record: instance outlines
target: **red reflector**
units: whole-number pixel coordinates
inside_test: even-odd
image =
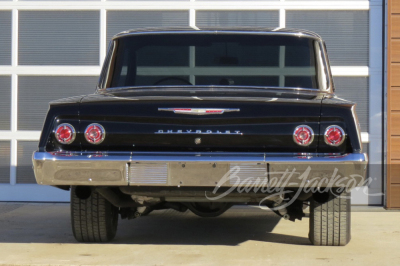
[[[76,136],[75,130],[73,126],[69,124],[65,123],[63,123],[58,126],[55,131],[55,137],[58,142],[62,144],[69,144],[73,142]]]
[[[206,110],[206,113],[223,113],[223,110],[216,109],[214,110]]]
[[[307,146],[311,144],[314,138],[314,133],[310,126],[303,125],[296,127],[296,129],[294,130],[293,137],[294,141],[299,145],[303,146]]]
[[[193,109],[185,108],[175,108],[172,110],[177,111],[185,111],[189,112]]]
[[[95,124],[90,124],[86,129],[84,134],[87,141],[92,144],[99,144],[104,141],[105,137],[105,131],[103,127],[99,124],[93,123]]]
[[[325,141],[328,145],[334,146],[338,146],[342,144],[343,143],[345,139],[345,135],[344,131],[341,127],[337,126],[329,126],[326,130],[324,135]]]

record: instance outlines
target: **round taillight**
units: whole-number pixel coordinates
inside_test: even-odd
[[[58,142],[62,144],[69,144],[73,142],[75,140],[76,134],[74,127],[72,125],[65,123],[58,125],[55,131],[55,137]]]
[[[305,125],[301,125],[301,126],[296,127],[293,134],[293,138],[295,142],[299,145],[303,146],[307,146],[311,144],[314,138],[314,133],[311,127]]]
[[[334,125],[330,126],[325,130],[324,136],[325,142],[325,143],[332,146],[337,146],[341,145],[344,141],[346,136],[345,135],[344,131],[341,127]]]
[[[99,124],[95,123],[93,123],[88,126],[85,131],[85,134],[84,134],[87,141],[92,144],[99,144],[104,141],[105,137],[105,132],[104,127]]]

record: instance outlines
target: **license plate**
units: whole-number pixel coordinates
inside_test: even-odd
[[[170,185],[183,186],[215,186],[221,179],[225,175],[229,172],[230,168],[230,163],[169,163],[168,168],[168,173],[169,181]]]

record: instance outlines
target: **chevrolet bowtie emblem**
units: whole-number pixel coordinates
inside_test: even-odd
[[[235,109],[231,108],[158,108],[158,111],[169,111],[173,112],[177,114],[199,115],[207,115],[218,114],[222,114],[226,112],[238,112],[241,110],[236,108]]]

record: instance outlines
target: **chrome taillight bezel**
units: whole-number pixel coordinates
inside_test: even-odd
[[[106,132],[103,126],[97,123],[92,123],[87,126],[84,132],[84,135],[87,142],[94,145],[97,145],[103,142],[106,136]],[[101,132],[101,136],[97,142],[95,142],[89,138],[88,134],[88,130],[92,127],[97,127]]]
[[[293,139],[295,143],[301,146],[310,146],[314,139],[314,132],[312,128],[306,125],[299,125],[301,126],[297,126],[293,132]],[[301,143],[297,141],[298,130],[300,129],[303,128],[307,129],[310,133],[310,137],[308,142],[306,143]]]
[[[59,125],[58,125],[54,131],[55,139],[61,144],[66,144],[66,145],[70,144],[74,141],[76,137],[76,133],[75,129],[71,124],[67,123],[63,123]],[[67,139],[64,139],[60,138],[60,135],[59,130],[62,128],[66,129],[64,128],[67,127],[68,127],[72,133],[71,138]]]
[[[342,127],[341,127],[337,125],[332,125],[327,127],[324,133],[324,140],[327,145],[336,147],[341,145],[345,140],[346,139],[346,135]],[[328,137],[328,132],[333,128],[335,128],[339,130],[342,135],[342,138],[340,142],[334,143],[329,142]]]

